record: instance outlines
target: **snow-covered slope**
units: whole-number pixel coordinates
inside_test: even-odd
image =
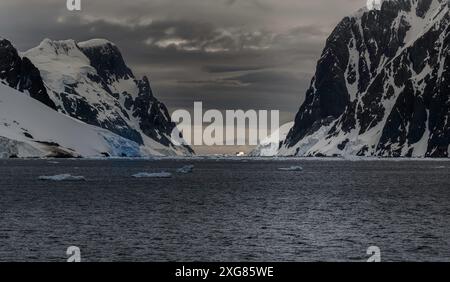
[[[127,139],[131,140],[146,148],[159,152],[164,155],[178,155],[193,154],[192,150],[186,146],[175,146],[169,137],[175,125],[171,120],[166,107],[153,96],[149,81],[146,77],[140,80],[135,78],[131,70],[127,67],[117,46],[107,40],[99,39],[77,43],[73,40],[57,41],[46,39],[39,46],[21,54],[24,59],[29,59],[39,70],[48,94],[58,111],[91,125],[97,126],[108,130]]]
[[[317,156],[351,156],[416,157],[448,157],[450,153],[450,22],[449,5],[447,0],[390,0],[383,3],[380,11],[362,9],[353,15],[342,20],[328,39],[310,87],[306,94],[306,98],[297,115],[294,126],[288,135],[280,150],[280,155]]]
[[[265,139],[260,142],[260,145],[249,154],[250,156],[269,157],[278,155],[279,151],[280,145],[286,138],[289,132],[293,126],[295,122],[291,122],[283,125],[275,132]]]
[[[149,151],[138,144],[115,134],[107,130],[89,125],[55,111],[29,96],[10,87],[0,83],[0,158],[17,157],[103,157],[108,156],[127,157],[135,157],[153,155],[160,155],[155,151]]]

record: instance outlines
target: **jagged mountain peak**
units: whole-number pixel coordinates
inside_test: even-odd
[[[377,0],[373,0],[372,9],[369,9],[367,5],[363,7],[356,12],[350,16],[358,17],[367,12],[382,12],[395,11],[393,12],[402,11],[409,12],[413,11],[419,16],[426,13],[429,10],[436,6],[443,6],[449,4],[447,0]]]
[[[56,109],[56,106],[49,96],[44,85],[40,72],[27,58],[22,58],[17,50],[9,40],[1,38],[0,41],[0,83],[4,84],[14,89],[25,92],[33,98],[41,102],[52,109]]]
[[[6,38],[0,37],[0,44],[3,46],[11,45],[12,47],[12,43],[8,40]]]
[[[126,65],[123,57],[121,52],[117,46],[113,43],[105,39],[95,39],[91,40],[78,43],[78,45],[83,52],[89,59],[92,66],[96,69],[98,73],[103,79],[109,83],[115,80],[122,79],[128,79],[134,77],[133,72]]]
[[[39,50],[41,52],[50,53],[54,53],[58,55],[71,55],[70,53],[75,50],[76,52],[79,49],[76,42],[75,41],[71,39],[67,40],[53,40],[46,38],[36,47],[26,52],[31,52],[35,50]]]
[[[130,68],[127,66],[119,49],[115,44],[105,39],[95,39],[82,42],[77,42],[71,39],[67,40],[58,40],[44,39],[38,46],[27,51],[22,54],[25,57],[35,58],[36,61],[40,56],[44,60],[50,58],[54,61],[65,62],[72,61],[72,64],[62,64],[58,67],[66,72],[70,69],[77,72],[80,65],[88,66],[95,69],[95,74],[90,68],[85,68],[84,71],[93,73],[92,76],[99,76],[102,81],[106,84],[111,84],[121,79],[133,79],[134,75]]]
[[[112,46],[116,46],[114,43],[106,39],[100,38],[94,38],[96,39],[91,39],[86,41],[80,42],[78,44],[80,47],[85,48],[108,48]]]
[[[306,94],[306,98],[297,115],[294,126],[283,145],[282,154],[309,155],[321,155],[402,156],[422,156],[441,157],[449,155],[450,125],[446,121],[449,117],[449,54],[449,30],[450,17],[447,1],[431,0],[394,0],[382,2],[381,10],[371,10],[363,9],[341,21],[328,39],[310,86]]]

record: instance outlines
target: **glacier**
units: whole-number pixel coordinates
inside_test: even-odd
[[[25,94],[0,83],[0,157],[6,158],[13,157],[35,158],[48,157],[102,157],[106,155],[120,157],[126,156],[131,157],[146,156],[137,143],[119,136],[107,130],[86,124],[75,119],[53,110],[36,100]],[[152,154],[158,155],[156,151]]]

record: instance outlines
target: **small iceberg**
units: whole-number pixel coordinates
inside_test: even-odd
[[[299,166],[292,166],[290,167],[284,168],[280,168],[277,170],[284,171],[303,171],[303,167]]]
[[[138,178],[171,178],[173,174],[165,172],[155,173],[150,173],[142,172],[140,173],[135,174],[131,177]]]
[[[86,181],[86,178],[82,176],[73,176],[69,174],[60,174],[62,175],[46,176],[41,176],[40,175],[39,180],[46,181]]]
[[[194,165],[187,165],[181,168],[177,169],[177,173],[186,174],[192,173],[195,167]]]

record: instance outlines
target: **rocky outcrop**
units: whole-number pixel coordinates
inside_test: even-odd
[[[0,82],[9,86],[22,92],[26,92],[33,98],[56,110],[56,106],[49,96],[45,87],[39,71],[27,58],[21,58],[17,50],[8,40],[0,38]]]

